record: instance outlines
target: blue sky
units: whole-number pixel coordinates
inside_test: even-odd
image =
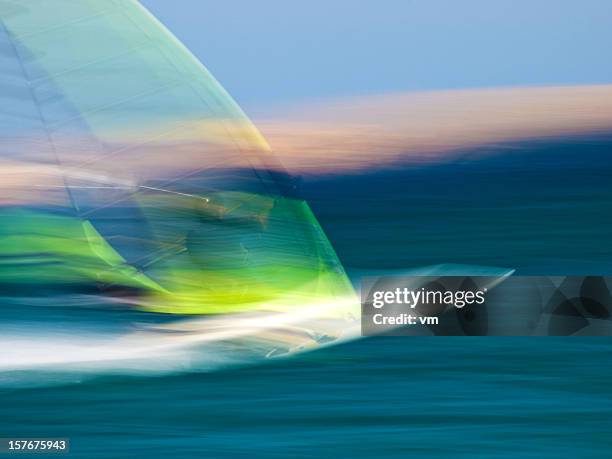
[[[605,83],[612,83],[612,1],[608,0],[336,0],[310,0],[306,2],[275,0],[249,1],[163,0],[141,0],[144,4],[176,34],[205,64],[246,110],[256,110],[270,106],[331,97],[396,91],[494,86]]]

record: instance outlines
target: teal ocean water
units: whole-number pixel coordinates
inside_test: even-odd
[[[206,372],[178,372],[161,376],[106,374],[84,379],[38,380],[36,373],[27,374],[29,385],[0,385],[0,437],[70,437],[73,457],[86,458],[280,457],[551,458],[604,458],[612,456],[612,339],[608,337],[481,337],[375,337],[263,364]],[[353,280],[372,272],[403,270],[442,262],[516,268],[520,274],[609,274],[612,257],[612,141],[608,138],[541,141],[502,147],[475,161],[470,155],[442,165],[398,168],[353,176],[304,178],[302,188]],[[44,321],[60,314],[34,305],[13,305],[5,295],[1,320]],[[87,326],[101,329],[117,319],[117,313],[97,312]],[[82,312],[60,311],[65,324],[82,319]]]
[[[439,338],[396,338],[368,339],[266,365],[207,374],[196,374],[157,378],[105,378],[81,384],[3,392],[0,413],[3,435],[40,436],[70,436],[73,457],[215,457],[309,457],[542,458],[604,458],[610,456],[612,423],[611,374],[612,342],[606,338]]]

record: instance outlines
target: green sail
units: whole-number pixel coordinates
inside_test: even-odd
[[[130,304],[155,312],[186,314],[213,314],[258,310],[285,311],[309,305],[328,304],[355,294],[334,251],[308,205],[293,194],[294,183],[277,162],[261,134],[205,67],[160,23],[136,1],[128,0],[0,0],[0,133],[3,139],[0,157],[4,171],[13,172],[0,212],[0,283],[16,285],[95,285],[103,290],[128,288]],[[324,314],[339,316],[356,311],[330,307]]]

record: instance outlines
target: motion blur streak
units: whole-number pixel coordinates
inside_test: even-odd
[[[279,108],[258,120],[257,124],[262,130],[276,154],[291,172],[303,174],[339,174],[392,166],[444,163],[467,155],[467,159],[474,159],[491,153],[492,148],[528,140],[612,133],[612,85],[594,86],[539,87],[529,88],[502,88],[390,94],[375,96],[349,97],[307,105]]]

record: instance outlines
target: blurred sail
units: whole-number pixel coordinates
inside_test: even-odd
[[[102,289],[135,288],[128,301],[151,311],[175,313],[219,313],[261,309],[279,311],[354,294],[334,251],[306,203],[292,196],[293,183],[274,159],[264,138],[204,66],[167,30],[135,0],[0,0],[0,125],[4,199],[0,227],[0,255],[10,260],[11,270],[0,267],[0,282],[22,285],[36,280],[48,284],[93,284]],[[345,306],[331,315],[346,316]]]

